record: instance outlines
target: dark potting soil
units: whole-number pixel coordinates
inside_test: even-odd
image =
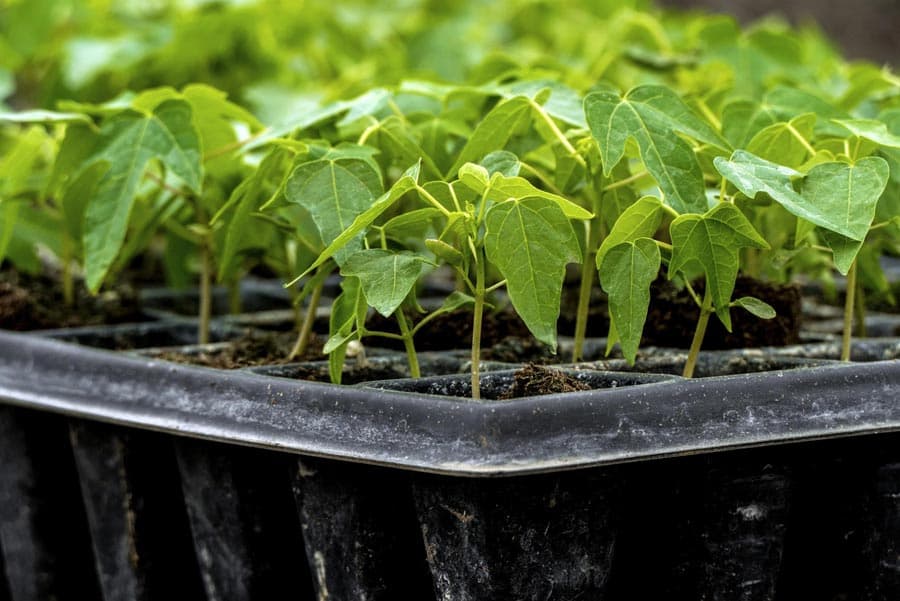
[[[497,398],[502,400],[556,393],[563,393],[590,390],[590,385],[564,372],[539,366],[533,363],[529,364],[515,372],[513,384]]]
[[[271,333],[247,332],[243,336],[230,340],[227,345],[215,345],[208,348],[194,347],[190,350],[173,350],[160,353],[157,358],[178,363],[182,363],[222,369],[235,369],[263,365],[283,364],[292,361],[315,360],[324,358],[321,352],[323,341],[313,334],[305,355],[288,359],[296,338],[296,333],[292,332]]]
[[[416,333],[415,340],[416,351],[447,350],[465,348],[471,344],[473,315],[470,309],[463,309],[437,316]],[[532,338],[529,330],[511,307],[484,312],[481,339],[482,347],[486,349],[509,337],[524,339]],[[385,318],[378,313],[368,319],[366,328],[376,331],[399,333],[395,317]],[[404,350],[403,342],[384,338],[377,341],[377,346],[399,350]],[[411,323],[415,324],[420,317],[406,314]]]
[[[138,295],[131,286],[123,286],[92,297],[80,281],[75,284],[75,299],[70,307],[64,301],[60,280],[49,275],[31,275],[5,269],[0,271],[0,328],[17,331],[137,322],[147,320],[141,311]]]
[[[802,298],[800,288],[792,284],[781,284],[765,282],[739,275],[731,298],[735,299],[745,296],[751,296],[769,303],[776,310],[776,317],[768,320],[758,318],[740,307],[731,308],[732,332],[728,332],[715,316],[711,316],[702,348],[706,350],[715,350],[769,346],[785,346],[799,343],[802,318]],[[699,308],[686,290],[681,290],[661,276],[652,284],[651,301],[646,324],[643,331],[642,346],[660,346],[676,348],[690,348],[699,315]],[[704,281],[697,281],[693,286],[698,295],[702,296],[705,289]]]

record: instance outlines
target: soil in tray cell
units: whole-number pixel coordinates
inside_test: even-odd
[[[2,269],[0,273],[0,329],[21,331],[90,325],[112,324],[147,320],[141,311],[137,295],[131,287],[123,286],[92,297],[79,281],[74,288],[74,300],[70,306],[65,303],[60,282],[49,276],[35,276]]]

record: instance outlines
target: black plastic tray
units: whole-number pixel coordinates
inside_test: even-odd
[[[431,392],[467,393],[465,352],[422,353],[422,362],[441,375],[417,380],[395,379],[341,387],[292,379],[322,365],[292,364],[223,371],[175,364],[153,358],[152,346],[189,342],[196,323],[159,314],[161,320],[147,324],[0,336],[0,601],[40,599],[383,599],[498,600],[523,599],[897,599],[900,585],[900,338],[875,338],[854,342],[854,363],[835,362],[839,343],[821,331],[797,347],[702,353],[695,381],[678,378],[685,352],[645,348],[635,368],[614,357],[566,367],[596,390],[483,403]],[[278,323],[282,315],[217,319],[213,336],[226,341],[246,327]],[[500,388],[511,379],[510,365],[485,362],[484,389]],[[404,375],[402,354],[372,352],[368,360],[391,374]],[[122,353],[83,346],[111,347],[123,343],[135,349]]]
[[[521,399],[511,402],[476,403],[425,394],[287,380],[234,371],[226,372],[128,356],[20,334],[0,333],[0,397],[8,404],[181,435],[297,453],[456,475],[522,474],[592,466],[659,457],[900,429],[900,360],[878,361],[663,382]],[[893,340],[879,344],[893,349]]]

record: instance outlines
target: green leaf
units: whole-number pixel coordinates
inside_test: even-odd
[[[799,167],[809,155],[807,147],[800,139],[807,140],[811,139],[816,121],[816,114],[809,113],[794,118],[789,121],[772,124],[759,132],[750,140],[746,147],[747,151],[764,159],[788,166]]]
[[[123,243],[138,185],[150,161],[158,160],[195,192],[199,193],[202,179],[201,151],[199,137],[192,123],[192,112],[189,104],[181,100],[168,100],[159,105],[152,114],[147,115],[131,111],[124,111],[112,117],[103,125],[96,151],[81,167],[87,170],[99,161],[109,166],[86,207],[84,226],[85,277],[88,288],[94,293],[98,290]]]
[[[453,266],[462,266],[464,261],[464,256],[459,250],[443,241],[438,239],[425,239],[425,247],[434,254],[439,259]]]
[[[390,153],[394,160],[394,164],[408,165],[421,159],[425,177],[440,179],[442,174],[430,156],[428,156],[411,134],[410,130],[403,120],[396,116],[391,116],[379,124],[377,130],[370,137],[368,143],[376,146]]]
[[[363,312],[362,318],[364,321],[365,309],[365,299],[358,279],[353,277],[343,278],[341,283],[342,291],[334,301],[332,305],[329,321],[329,339],[323,347],[323,352],[329,356],[329,372],[332,383],[341,384],[344,361],[348,343],[358,337],[357,326],[360,322],[360,307]]]
[[[479,163],[485,168],[489,174],[499,173],[507,177],[513,177],[518,176],[521,168],[521,163],[518,157],[514,153],[504,150],[499,150],[487,154]]]
[[[373,201],[382,193],[382,183],[380,174],[366,160],[352,159],[322,159],[300,164],[289,176],[285,189],[285,198],[290,202],[298,204],[308,210],[319,231],[322,241],[333,240],[345,232],[359,215],[372,206]],[[361,239],[334,254],[335,260],[340,264],[351,254],[361,248]]]
[[[520,199],[528,197],[540,197],[556,203],[568,218],[585,220],[593,218],[593,214],[575,203],[561,196],[537,188],[527,180],[521,177],[508,177],[498,172],[493,174],[490,179],[486,181],[487,171],[483,166],[472,164],[466,164],[459,169],[460,181],[481,196],[487,189],[487,200],[498,202],[503,202],[510,199]]]
[[[385,317],[392,315],[402,303],[430,263],[423,257],[407,252],[398,253],[377,249],[361,250],[349,257],[341,268],[341,274],[345,276],[356,276],[360,281],[368,304]]]
[[[650,285],[657,276],[661,261],[660,251],[656,243],[648,238],[639,238],[633,241],[625,241],[610,247],[599,264],[600,279],[603,289],[609,296],[609,311],[615,334],[620,340],[623,354],[630,364],[634,363],[650,302]]]
[[[762,105],[754,101],[746,100],[738,100],[727,104],[723,110],[722,119],[722,128],[723,136],[736,148],[745,148],[749,142],[754,136],[765,128],[776,123],[779,119],[772,108],[767,105]]]
[[[404,195],[418,186],[420,164],[418,163],[408,169],[387,192],[380,197],[368,208],[357,216],[349,226],[332,241],[312,264],[291,283],[295,282],[304,277],[328,260],[345,247],[368,227],[383,213]]]
[[[432,315],[448,313],[451,313],[466,306],[474,305],[475,299],[468,295],[459,291],[453,291],[444,301],[441,306],[432,313]]]
[[[32,126],[16,137],[13,146],[5,150],[4,154],[0,156],[0,202],[26,190],[29,178],[41,154],[41,148],[47,140],[47,135],[40,126]]]
[[[900,149],[900,136],[894,134],[888,131],[887,124],[881,121],[872,119],[846,119],[842,120],[836,119],[832,121],[841,126],[856,136],[873,142],[887,148]]]
[[[500,89],[505,96],[525,95],[535,99],[539,93],[549,91],[550,95],[548,99],[540,103],[548,114],[554,118],[578,128],[586,128],[587,124],[584,117],[583,100],[576,91],[558,81],[548,80],[517,81]]]
[[[6,254],[12,240],[19,211],[20,203],[15,201],[8,200],[0,203],[0,265],[6,257]]]
[[[476,161],[491,152],[502,148],[514,134],[530,123],[532,116],[532,109],[529,97],[517,96],[500,103],[489,112],[477,126],[458,156],[456,161],[447,174],[448,179],[458,172],[465,163]]]
[[[856,240],[863,240],[872,222],[877,202],[887,183],[889,171],[886,161],[878,157],[868,157],[851,164],[834,162],[815,165],[802,181],[800,194],[794,190],[792,179],[799,176],[798,172],[765,160],[744,151],[736,151],[729,161],[717,156],[715,162],[716,169],[743,193],[752,199],[760,192],[766,193],[795,215],[831,231]]]
[[[771,305],[755,297],[745,296],[732,301],[731,306],[741,307],[757,317],[764,319],[773,319],[776,315],[776,311]]]
[[[698,141],[722,148],[729,148],[728,143],[707,124],[691,112],[690,108],[670,89],[659,86],[641,86],[631,90],[623,97],[611,92],[594,92],[585,99],[585,111],[592,134],[599,144],[604,174],[608,175],[623,157],[627,140],[632,138],[636,139],[644,165],[658,183],[667,203],[680,213],[705,211],[707,206],[702,172],[692,147],[675,132],[683,133]]]
[[[242,124],[253,130],[260,130],[263,126],[253,115],[238,105],[228,101],[226,93],[204,84],[192,84],[185,87],[180,95],[192,106],[193,121],[201,140],[201,145],[205,154],[205,168],[212,173],[226,173],[231,166],[230,155],[241,149],[235,143],[238,139],[235,129],[235,124]],[[233,148],[230,152],[223,152],[223,149]]]
[[[218,267],[217,277],[220,282],[228,281],[236,275],[239,264],[238,258],[244,253],[257,249],[262,250],[268,248],[269,236],[267,231],[260,231],[260,221],[253,216],[268,201],[275,188],[279,185],[278,181],[290,162],[291,153],[274,147],[263,159],[258,168],[234,189],[228,203],[235,208],[227,223],[224,243],[221,254],[217,259]]]
[[[778,85],[771,89],[766,95],[764,104],[770,106],[780,119],[791,119],[797,116],[809,113],[815,113],[822,120],[847,118],[845,113],[817,95],[788,86]],[[828,125],[826,120],[823,125]]]
[[[430,206],[424,208],[407,211],[396,216],[384,223],[382,227],[384,231],[396,238],[404,235],[418,237],[423,233],[432,227],[432,222],[443,215],[439,209]]]
[[[596,263],[599,268],[606,253],[614,247],[624,242],[628,242],[643,238],[652,238],[662,222],[664,211],[662,203],[657,197],[647,196],[641,198],[623,211],[610,232],[599,247],[596,258]]]
[[[853,164],[839,163],[826,163],[815,166],[807,175],[801,186],[801,196],[804,200],[803,210],[819,219],[804,218],[825,228],[854,240],[864,240],[873,221],[878,200],[886,187],[889,176],[889,168],[886,161],[879,157],[866,157]]]
[[[818,233],[821,237],[823,241],[832,251],[835,268],[842,274],[846,276],[863,245],[864,241],[858,240],[854,240],[823,228],[818,228]]]
[[[488,260],[496,267],[507,281],[507,289],[514,308],[537,339],[556,348],[556,324],[560,308],[560,298],[566,263],[581,261],[581,250],[570,222],[558,205],[551,200],[539,196],[498,203],[489,209],[485,218],[486,229],[484,242]]]
[[[690,269],[692,265],[699,265],[706,277],[706,284],[718,317],[730,331],[731,326],[729,306],[739,266],[739,249],[746,247],[764,249],[770,247],[739,209],[730,203],[720,203],[703,215],[683,215],[674,220],[669,228],[673,246],[673,252],[669,270],[670,279],[679,271]]]

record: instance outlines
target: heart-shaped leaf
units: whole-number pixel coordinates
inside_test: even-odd
[[[570,222],[557,203],[542,197],[531,197],[495,204],[489,209],[485,217],[486,229],[484,243],[488,260],[496,267],[507,281],[507,289],[514,308],[537,339],[556,348],[556,324],[560,309],[560,298],[566,263],[581,261],[581,249]]]
[[[674,220],[669,228],[673,246],[672,258],[669,268],[669,278],[693,264],[699,264],[706,278],[706,284],[718,317],[730,331],[731,325],[729,307],[739,265],[739,249],[746,247],[764,249],[770,247],[739,209],[731,203],[721,203],[703,215],[683,215]]]
[[[600,279],[603,289],[609,296],[609,310],[614,332],[619,338],[623,354],[629,363],[633,364],[640,341],[650,302],[649,286],[657,276],[661,261],[660,251],[656,243],[648,238],[640,238],[636,240],[623,242],[609,248],[599,266]]]

